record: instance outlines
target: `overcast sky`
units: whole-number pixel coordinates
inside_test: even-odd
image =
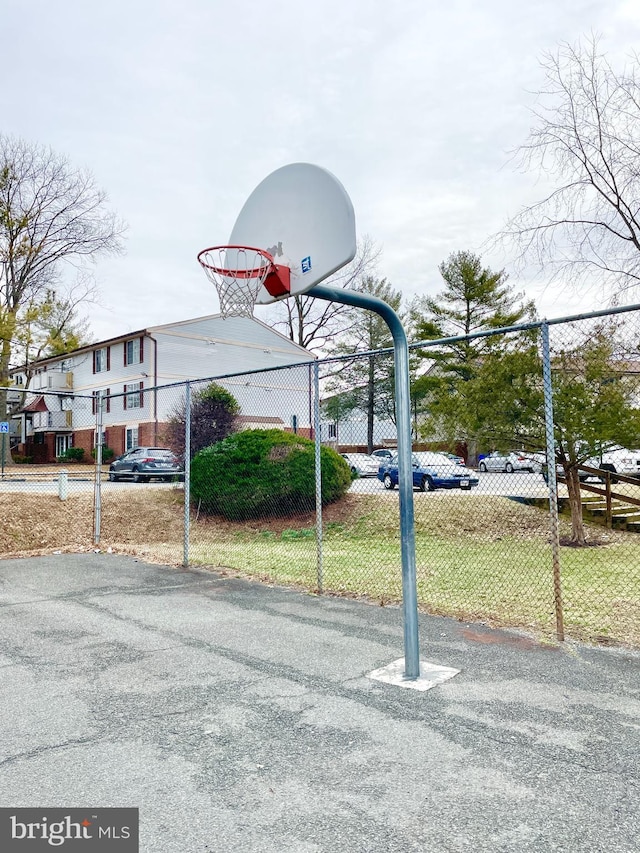
[[[602,35],[601,49],[613,57],[623,57],[640,44],[640,3],[636,0],[399,0],[253,0],[154,0],[110,0],[104,3],[2,0],[2,130],[65,154],[74,166],[88,168],[128,227],[125,255],[99,261],[95,271],[104,306],[91,312],[91,330],[97,340],[153,325],[217,312],[218,299],[195,260],[200,248],[226,242],[244,200],[264,177],[284,164],[305,161],[326,167],[341,180],[353,200],[359,236],[367,235],[383,249],[378,271],[407,295],[439,292],[442,284],[437,267],[453,250],[477,250],[488,266],[513,270],[512,259],[483,250],[484,244],[519,208],[542,194],[534,174],[518,174],[510,163],[510,152],[526,140],[535,90],[542,88],[541,53],[594,32]],[[540,311],[550,317],[591,307],[575,295],[512,275],[511,282],[537,300]]]

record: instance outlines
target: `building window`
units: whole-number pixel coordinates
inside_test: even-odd
[[[60,457],[68,450],[73,446],[73,439],[72,435],[68,434],[58,434],[55,439],[56,443],[56,457]]]
[[[125,443],[125,450],[130,451],[138,446],[138,426],[134,426],[126,428]]]
[[[108,388],[101,391],[92,391],[92,413],[96,414],[98,410],[98,395],[102,393],[102,413],[110,412],[110,389]]]
[[[328,423],[328,436],[329,440],[337,440],[337,423]]]
[[[125,384],[124,389],[125,394],[124,401],[124,408],[128,410],[129,409],[142,408],[143,404],[143,382],[136,382],[138,383]]]
[[[139,337],[134,339],[130,340],[125,343],[124,354],[124,365],[142,364],[143,360],[143,337]]]
[[[101,439],[100,443],[103,447],[106,446],[106,431],[102,431],[100,434],[96,429],[93,436],[93,445],[94,449],[98,446],[99,438],[101,434]]]
[[[104,372],[110,370],[110,347],[103,347],[93,351],[93,372],[96,373]]]

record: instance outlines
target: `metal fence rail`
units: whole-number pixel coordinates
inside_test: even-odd
[[[475,409],[454,432],[454,408],[437,398],[438,376],[435,370],[431,390],[412,400],[415,451],[463,453],[473,481],[469,489],[425,481],[415,489],[416,561],[419,607],[434,613],[520,628],[547,636],[640,646],[640,511],[640,480],[622,471],[613,489],[614,470],[589,480],[580,495],[586,546],[576,546],[566,479],[556,468],[555,454],[571,430],[592,443],[597,426],[609,450],[614,436],[631,436],[635,410],[640,406],[640,312],[637,307],[531,324],[467,338],[492,338],[476,368],[479,373],[506,351],[511,359],[495,360],[496,371],[464,388],[451,384],[458,403]],[[278,428],[315,441],[315,477],[321,471],[320,448],[330,446],[341,452],[394,451],[395,439],[392,357],[384,350],[293,366],[144,389],[144,401],[114,394],[98,403],[90,396],[64,391],[72,428],[54,431],[58,449],[84,446],[84,462],[65,458],[45,465],[19,457],[13,465],[6,448],[0,478],[0,554],[11,555],[51,550],[112,549],[178,565],[198,565],[320,592],[363,597],[381,604],[400,603],[402,592],[398,489],[386,489],[378,476],[356,476],[343,500],[280,516],[276,499],[268,516],[239,522],[206,513],[190,493],[194,404],[213,381],[226,389],[237,399],[241,414],[236,429]],[[185,482],[112,482],[108,480],[109,449],[120,441],[167,447],[175,437],[168,425],[179,418],[186,471]],[[453,339],[415,343],[410,349],[415,378],[429,374],[429,350],[443,352]],[[628,431],[611,424],[601,414],[589,420],[589,407],[601,400],[613,413],[628,413]],[[47,414],[28,415],[34,435],[51,435]],[[50,412],[59,411],[61,393],[38,391]],[[536,357],[539,374],[519,372],[527,357]],[[626,409],[613,392],[623,389]],[[224,482],[225,469],[212,472]],[[504,456],[503,470],[492,464]],[[131,414],[140,405],[134,428]]]

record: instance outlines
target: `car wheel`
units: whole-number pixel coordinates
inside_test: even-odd
[[[389,490],[393,490],[394,488],[394,484],[392,479],[390,475],[389,474],[385,474],[383,480],[383,484],[385,489]]]
[[[110,471],[108,475],[108,477],[109,481],[113,482],[117,482],[118,481],[118,477],[115,473]]]
[[[137,468],[134,468],[132,474],[132,478],[133,482],[138,483],[143,482],[145,478],[140,474]]]
[[[507,463],[505,466],[505,472],[508,473],[513,473],[514,469],[513,470],[513,466],[511,463]]]
[[[485,463],[484,462],[480,462],[479,466],[479,470],[482,472],[486,473],[487,471],[487,467]]]
[[[434,491],[434,486],[433,481],[430,476],[426,475],[422,479],[419,487],[421,491]]]
[[[351,473],[352,477],[356,477],[358,473],[356,468],[355,467],[351,467]]]
[[[619,483],[619,479],[613,476],[616,472],[614,465],[610,464],[602,464],[601,467],[602,470],[610,472],[611,476],[611,484],[615,484]],[[606,482],[606,477],[605,480]]]

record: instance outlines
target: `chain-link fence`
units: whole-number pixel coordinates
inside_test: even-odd
[[[208,566],[270,582],[393,604],[402,598],[393,353],[385,351],[109,395],[74,396],[71,391],[31,390],[13,402],[12,432],[3,434],[0,548],[6,555],[53,549],[111,549],[173,564]],[[640,353],[640,312],[628,311],[411,345],[411,394],[416,557],[419,606],[429,612],[517,627],[545,635],[640,646]],[[342,455],[351,475],[341,498],[328,501],[315,474],[332,479],[337,464],[327,447]],[[286,447],[258,448],[255,430],[280,430],[294,437]],[[179,460],[178,473],[160,466],[152,450],[169,447]],[[218,451],[220,437],[245,435],[227,456]],[[290,457],[300,461],[282,474]]]

